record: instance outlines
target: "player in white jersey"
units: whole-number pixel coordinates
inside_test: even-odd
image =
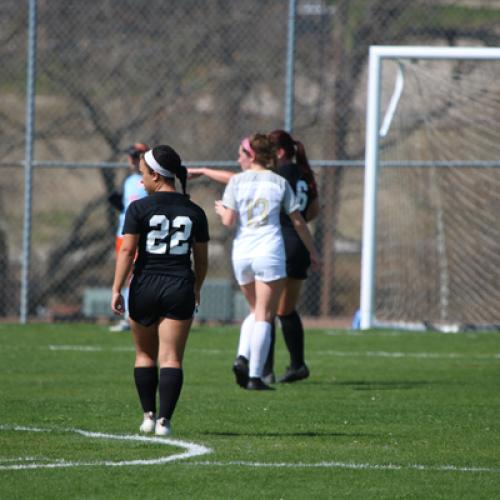
[[[115,241],[115,252],[117,256],[123,241],[123,229],[125,218],[125,214],[129,205],[134,201],[146,197],[147,193],[142,182],[142,177],[139,171],[140,156],[150,149],[145,143],[136,143],[128,147],[124,152],[127,154],[130,173],[124,180],[121,193],[113,193],[109,198],[110,203],[120,211]],[[110,327],[110,331],[118,332],[129,330],[128,311],[126,310],[123,319],[116,324]],[[128,304],[128,286],[122,290],[125,297],[125,304]]]
[[[288,216],[282,212],[280,217],[285,248],[287,276],[278,307],[277,314],[280,321],[285,343],[290,355],[290,364],[282,377],[277,380],[283,383],[290,383],[305,379],[309,376],[309,370],[305,362],[304,345],[304,330],[302,322],[297,306],[302,285],[307,276],[310,265],[309,253],[296,232]],[[318,191],[312,170],[309,163],[304,146],[300,141],[296,140],[286,131],[280,129],[269,132],[268,137],[277,149],[277,167],[276,172],[287,180],[294,191],[299,202],[301,214],[306,221],[311,221],[318,215],[319,211]],[[226,185],[235,172],[227,170],[206,168],[188,168],[190,178],[203,176]],[[271,344],[268,357],[264,367],[263,380],[271,383],[275,381],[273,365],[274,361],[274,343],[275,335],[273,326],[271,338]]]
[[[232,254],[233,266],[236,278],[250,306],[251,314],[245,318],[241,328],[238,356],[233,366],[237,384],[249,390],[267,390],[271,388],[262,381],[262,371],[268,354],[271,337],[271,324],[274,320],[286,273],[286,257],[280,222],[280,212],[285,211],[310,254],[313,267],[318,267],[319,260],[311,235],[299,211],[299,206],[292,189],[286,180],[272,171],[276,163],[275,148],[265,134],[257,134],[242,141],[239,151],[239,162],[244,172],[231,177],[224,193],[223,199],[216,202],[216,211],[221,217],[223,224],[230,227],[237,225]]]

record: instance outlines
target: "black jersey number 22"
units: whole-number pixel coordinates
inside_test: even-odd
[[[186,216],[177,216],[171,221],[164,215],[153,215],[149,221],[149,226],[154,229],[147,233],[146,249],[148,253],[155,254],[166,254],[167,252],[171,255],[184,255],[188,253],[189,249],[189,241],[192,229],[192,222],[190,218]]]

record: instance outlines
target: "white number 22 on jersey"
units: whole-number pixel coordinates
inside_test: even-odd
[[[184,255],[188,253],[189,249],[189,245],[188,241],[191,235],[192,227],[192,222],[190,218],[186,216],[178,216],[173,219],[172,224],[173,233],[168,246],[167,239],[171,231],[169,219],[164,215],[155,215],[150,218],[149,222],[150,228],[156,228],[147,234],[146,249],[148,253],[157,254],[166,254],[167,252],[172,255]]]

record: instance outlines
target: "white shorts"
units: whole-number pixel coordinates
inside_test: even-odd
[[[284,278],[287,276],[286,271],[286,263],[285,259],[270,259],[267,256],[261,257],[233,260],[233,267],[236,279],[239,285],[245,285],[255,281],[256,280],[265,282],[269,282]]]

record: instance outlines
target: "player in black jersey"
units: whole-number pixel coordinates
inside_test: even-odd
[[[285,246],[287,270],[287,276],[284,289],[281,295],[277,314],[281,324],[285,342],[290,354],[290,364],[285,373],[278,381],[284,383],[294,382],[309,377],[309,371],[305,363],[304,354],[304,332],[301,319],[296,309],[303,281],[307,278],[307,273],[310,266],[309,254],[294,228],[287,214],[281,213],[281,223]],[[278,165],[277,173],[287,179],[295,193],[299,204],[299,209],[304,219],[308,222],[315,218],[319,212],[318,194],[315,180],[303,144],[299,141],[294,140],[290,134],[283,130],[275,130],[269,134],[270,141],[277,147]],[[273,374],[273,352],[272,345],[264,373]]]
[[[304,358],[304,331],[301,319],[296,309],[303,281],[307,278],[307,273],[310,266],[310,259],[307,251],[295,230],[288,216],[282,213],[281,222],[285,246],[287,276],[278,308],[278,313],[286,345],[290,355],[290,364],[278,382],[289,383],[304,379],[309,376],[309,371]],[[277,149],[277,173],[287,179],[295,193],[299,202],[299,209],[306,222],[313,220],[319,213],[318,193],[313,173],[308,161],[304,146],[300,141],[296,141],[289,133],[283,130],[276,130],[267,135]],[[235,172],[210,168],[188,168],[190,178],[204,175],[220,183],[227,184]],[[274,382],[273,362],[274,358],[274,342],[275,336],[273,327],[269,355],[265,365],[263,380],[268,383]]]
[[[117,257],[111,307],[116,314],[124,314],[124,301],[121,291],[134,263],[133,275],[129,295],[129,315],[136,352],[134,375],[135,382],[145,417],[140,427],[140,432],[152,432],[164,436],[171,433],[170,423],[183,383],[182,359],[195,307],[199,302],[201,287],[207,272],[208,262],[207,252],[209,236],[207,219],[203,210],[188,199],[186,192],[187,170],[182,166],[180,156],[169,146],[160,145],[143,154],[140,163],[140,170],[145,188],[150,196],[133,202],[127,209],[123,231],[124,239]],[[175,177],[179,178],[183,193],[176,192]],[[159,389],[159,413],[156,419],[156,394]],[[191,253],[193,258],[194,271],[191,267]]]

